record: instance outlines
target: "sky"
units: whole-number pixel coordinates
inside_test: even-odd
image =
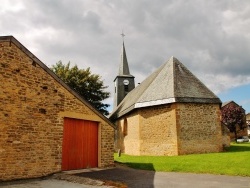
[[[108,86],[108,90],[112,96],[104,102],[112,106],[114,86],[113,81],[118,73],[122,43],[121,32],[125,34],[124,41],[131,75],[135,76],[135,82],[140,83],[157,68],[172,56],[176,57],[182,63],[224,102],[233,100],[243,107],[248,114],[250,110],[250,0],[154,0],[118,0],[30,0],[1,0],[0,13],[0,36],[12,35],[45,64],[50,67],[60,61],[74,65],[84,69],[90,67],[92,73],[101,75],[104,85]]]

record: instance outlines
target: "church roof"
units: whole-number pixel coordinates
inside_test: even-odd
[[[111,119],[115,119],[122,116],[136,108],[146,107],[151,106],[171,103],[180,102],[203,103],[221,103],[220,99],[211,91],[196,77],[177,59],[175,57],[171,57],[166,63],[161,66],[154,72],[148,77],[139,85],[129,93],[126,96],[120,104],[113,111],[110,116]]]

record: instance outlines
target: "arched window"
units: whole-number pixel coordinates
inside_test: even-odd
[[[125,137],[128,133],[127,120],[127,118],[124,119],[123,130],[123,134]]]
[[[129,91],[128,85],[124,85],[124,91],[127,92]]]

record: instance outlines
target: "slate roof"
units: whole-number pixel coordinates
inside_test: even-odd
[[[123,100],[114,110],[109,117],[113,120],[122,116],[136,108],[147,107],[157,105],[179,102],[204,103],[210,103],[221,104],[221,100],[211,91],[196,77],[177,59],[175,57],[171,57],[166,63],[161,66],[126,96]]]
[[[111,126],[114,127],[114,125],[107,117],[102,114],[86,100],[76,92],[72,89],[66,84],[52,71],[41,61],[24,46],[15,38],[12,36],[0,36],[0,41],[5,41],[9,42],[9,45],[15,44],[16,46],[30,58],[32,59],[33,63],[35,63],[38,65],[51,76],[62,86],[66,89],[78,99],[85,105],[91,109],[94,113],[105,121]]]

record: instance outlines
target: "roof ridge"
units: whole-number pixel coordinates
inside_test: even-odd
[[[114,127],[113,123],[105,116],[102,114],[85,99],[75,91],[71,88],[64,82],[50,69],[40,60],[29,50],[20,42],[13,36],[0,36],[0,41],[7,41],[13,44],[18,48],[36,63],[63,87],[67,90],[78,99],[85,105],[92,110],[95,114],[108,123],[113,127]]]
[[[175,65],[174,67],[175,61],[173,60],[177,59],[175,60],[179,60],[173,56],[169,59],[170,62],[171,58],[173,62],[172,66],[173,80],[174,84],[173,82],[173,94],[175,97],[176,93],[176,89],[175,87],[176,83],[175,85],[176,79],[176,74],[174,70]]]

